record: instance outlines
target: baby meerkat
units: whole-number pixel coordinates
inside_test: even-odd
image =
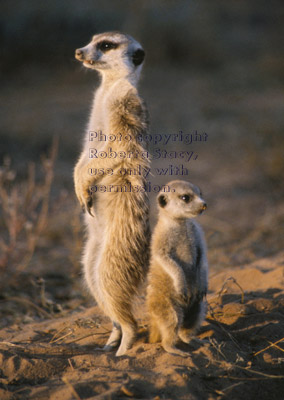
[[[158,196],[159,214],[157,223],[152,237],[150,271],[149,272],[147,292],[147,304],[150,320],[150,342],[153,343],[161,340],[163,348],[169,353],[183,355],[188,354],[174,347],[178,337],[185,343],[189,343],[191,335],[200,325],[205,318],[206,310],[206,303],[204,299],[208,285],[208,266],[205,241],[201,227],[193,218],[202,213],[207,207],[198,187],[186,181],[177,180],[169,183],[165,187],[168,191],[160,192]]]

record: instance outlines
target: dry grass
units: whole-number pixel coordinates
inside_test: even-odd
[[[18,181],[16,172],[11,167],[11,160],[6,158],[0,170],[0,224],[3,235],[0,241],[1,256],[0,259],[0,274],[6,272],[9,268],[9,274],[14,273],[18,273],[26,269],[32,258],[39,240],[46,226],[49,214],[50,198],[50,193],[54,175],[54,166],[56,158],[58,146],[58,140],[54,139],[48,156],[43,156],[41,160],[41,169],[44,176],[38,181],[36,175],[36,167],[35,163],[29,163],[27,177],[24,181]]]

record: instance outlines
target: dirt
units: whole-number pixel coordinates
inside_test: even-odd
[[[117,358],[114,352],[104,353],[102,349],[110,332],[111,324],[88,295],[81,280],[81,267],[79,261],[82,249],[83,235],[78,207],[65,196],[51,211],[47,226],[39,241],[37,249],[28,267],[23,271],[17,271],[16,265],[2,272],[0,304],[1,308],[0,337],[0,400],[15,399],[144,399],[233,399],[248,398],[261,400],[281,398],[284,387],[284,340],[283,336],[284,326],[283,310],[284,298],[284,253],[281,249],[281,203],[276,202],[273,211],[254,210],[259,195],[258,187],[248,195],[246,191],[236,197],[225,192],[219,201],[219,195],[226,176],[218,171],[220,182],[218,188],[209,183],[205,185],[209,193],[211,206],[200,219],[206,233],[210,270],[207,317],[199,332],[189,345],[178,343],[179,347],[189,354],[185,358],[168,354],[157,344],[148,344],[147,316],[142,296],[137,306],[139,330],[135,343],[125,356]],[[242,203],[246,206],[235,220],[235,209]],[[207,178],[205,168],[200,179],[206,183]],[[255,176],[251,174],[246,185],[250,185]],[[236,183],[232,180],[229,188],[236,187]],[[275,226],[271,228],[271,221],[275,221]]]
[[[210,290],[208,296],[208,312],[206,320],[199,332],[189,345],[178,343],[179,347],[188,352],[188,357],[173,356],[165,352],[159,344],[148,344],[147,319],[142,311],[143,303],[139,308],[139,332],[133,347],[126,356],[116,358],[114,352],[105,352],[101,350],[110,332],[111,324],[96,306],[73,312],[62,312],[49,318],[43,318],[38,322],[25,322],[21,324],[14,324],[0,330],[0,362],[1,368],[0,399],[124,399],[128,398],[139,399],[237,399],[241,398],[280,399],[284,386],[283,351],[284,311],[284,252],[274,257],[261,259],[250,264],[217,273],[212,272],[210,278]],[[12,303],[13,299],[6,299]]]

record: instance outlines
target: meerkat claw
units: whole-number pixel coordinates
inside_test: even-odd
[[[86,207],[89,214],[90,215],[93,217],[95,216],[93,215],[91,210],[92,208],[93,203],[92,198],[93,197],[89,197],[87,200],[87,205]]]
[[[94,217],[94,215],[93,215],[90,207],[87,207],[87,210],[90,216]]]

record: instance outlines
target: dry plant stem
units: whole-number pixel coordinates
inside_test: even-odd
[[[210,341],[209,339],[210,343],[223,358],[226,362],[227,361],[226,357],[222,351],[221,352],[221,347],[222,343],[220,344],[218,344],[216,340],[210,339]]]
[[[223,293],[225,288],[228,284],[228,281],[232,281],[236,286],[238,286],[241,292],[241,304],[244,304],[244,291],[240,285],[239,285],[237,281],[234,277],[231,277],[227,278],[222,287],[218,295],[218,297],[221,297],[222,293]]]
[[[29,252],[24,259],[22,264],[17,268],[18,272],[23,271],[29,263],[34,253],[38,239],[46,225],[47,221],[49,206],[49,202],[51,186],[53,180],[54,174],[54,166],[58,150],[58,138],[54,138],[53,141],[49,158],[43,157],[42,162],[44,168],[45,174],[45,179],[42,188],[42,202],[40,212],[38,216],[34,231],[30,238],[29,248]],[[34,177],[31,185],[34,191]]]
[[[211,315],[211,319],[210,317],[208,318],[211,323],[213,322],[213,323],[217,324],[219,328],[227,334],[231,340],[240,351],[241,349],[236,340],[220,323],[215,317],[214,312],[214,311],[208,302],[208,307]]]
[[[77,400],[81,400],[81,399],[77,393],[72,385],[66,377],[62,377],[62,381],[68,386],[72,394],[76,399]]]
[[[255,374],[261,376],[261,378],[248,378],[229,376],[220,376],[220,378],[224,378],[242,380],[251,380],[258,379],[256,380],[263,379],[283,379],[284,377],[284,375],[274,375],[268,374],[258,371],[251,369],[247,367],[242,367],[238,365],[232,363],[228,365],[230,365],[230,369],[234,367],[235,368],[245,371],[249,373]],[[216,364],[221,364],[221,366],[223,362],[221,361],[215,360]]]
[[[23,298],[13,297],[8,297],[3,301],[12,301],[17,302],[21,304],[25,304],[30,307],[32,307],[38,311],[41,314],[47,318],[50,318],[51,316],[51,315],[41,308],[31,301],[27,299]]]
[[[68,359],[68,362],[72,371],[74,371],[74,367],[73,366],[72,361],[69,357]]]
[[[123,394],[128,397],[134,398],[135,395],[133,391],[132,393],[124,384],[120,389]]]
[[[58,342],[70,336],[76,332],[79,327],[80,329],[80,323],[77,319],[75,322],[75,326],[72,327],[72,324],[68,325],[70,326],[65,326],[61,329],[55,333],[49,342],[49,344],[53,344]],[[69,344],[75,343],[86,338],[97,335],[103,335],[110,334],[110,330],[101,326],[101,329],[104,329],[104,332],[92,332],[77,338],[73,339],[66,344]]]
[[[223,389],[224,394],[225,396],[226,392],[230,391],[235,387],[243,384],[243,382],[240,382],[233,384]]]
[[[234,365],[236,368],[250,372],[254,374],[256,374],[266,378],[273,379],[283,379],[284,377],[284,375],[274,375],[268,374],[258,371],[250,369],[236,365]]]
[[[57,339],[50,342],[51,344],[56,343],[61,340],[72,335],[74,332],[75,331],[72,331],[66,334],[61,337],[57,338]]]
[[[270,345],[263,349],[253,354],[253,356],[255,356],[263,352],[272,347],[273,347],[279,343],[283,341],[284,341],[284,338],[282,338],[275,342],[270,344]],[[284,351],[283,349],[280,350]]]
[[[12,348],[16,354],[24,354],[32,358],[35,357],[39,357],[45,359],[45,358],[58,357],[68,358],[84,354],[88,354],[89,350],[80,348],[81,349],[71,348],[69,346],[55,345],[49,346],[51,345],[42,345],[44,344],[34,346],[27,342],[21,342],[21,345],[9,342],[0,342],[0,349],[6,350],[8,348]]]
[[[67,344],[72,344],[89,337],[96,335],[106,335],[106,332],[101,332],[95,333],[93,331],[93,333],[85,335],[81,337],[75,339],[68,342]],[[109,334],[112,332],[110,331],[107,332]]]
[[[272,346],[281,351],[284,352],[284,349],[283,349],[279,346],[269,341],[268,341]]]
[[[58,339],[58,337],[57,339],[58,335],[65,331],[67,328],[69,331],[73,328],[66,327],[63,327],[63,328],[56,332],[53,336],[49,343],[51,344]]]
[[[109,334],[112,332],[108,330],[104,331],[106,332],[93,332],[72,340],[67,343],[68,344],[72,344],[89,337],[96,335],[104,335]],[[59,342],[61,340],[65,339],[65,338],[70,336],[75,333],[75,330],[77,329],[73,329],[73,330],[69,332],[64,335],[57,338],[56,337],[58,334],[59,333],[63,331],[64,330],[61,330],[55,335],[54,336],[49,343],[52,344]]]
[[[28,167],[28,174],[27,181],[23,183],[17,183],[14,179],[16,175],[10,168],[10,164],[9,160],[4,161],[4,166],[0,170],[0,200],[1,214],[7,233],[7,240],[0,239],[0,247],[3,251],[3,255],[0,259],[0,267],[5,268],[15,266],[15,270],[19,273],[25,269],[29,263],[33,255],[40,236],[46,224],[48,215],[49,207],[50,190],[53,179],[53,172],[58,146],[58,139],[54,137],[50,154],[47,158],[42,158],[42,165],[44,172],[43,184],[36,183],[35,172],[35,165],[31,162]]]

